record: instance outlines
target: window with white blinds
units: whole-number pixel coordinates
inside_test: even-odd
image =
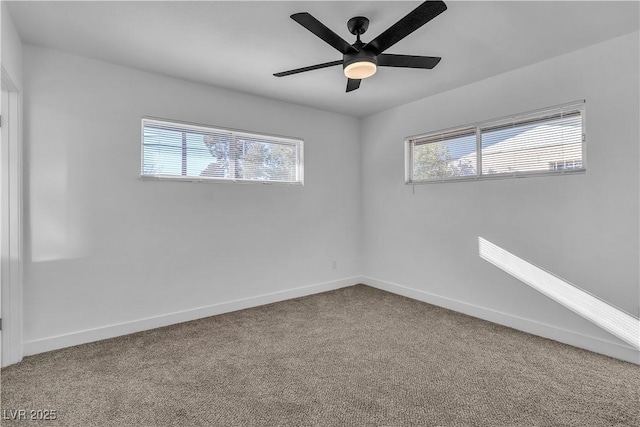
[[[303,184],[303,141],[299,139],[269,136],[240,131],[236,131],[164,120],[142,118],[142,177],[181,179],[196,181],[213,181],[280,183]]]
[[[585,170],[585,139],[584,122],[585,102],[581,101],[468,126],[406,138],[406,183],[434,182],[501,177],[517,177],[546,174],[562,174],[570,172],[581,172]]]

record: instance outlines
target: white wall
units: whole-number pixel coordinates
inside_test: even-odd
[[[639,224],[638,37],[636,33],[371,116],[362,120],[173,79],[33,46],[25,46],[25,130],[28,143],[27,246],[25,293],[25,337],[27,354],[250,305],[354,283],[364,270],[367,283],[587,348],[638,362],[638,354],[615,338],[478,258],[479,235],[636,315],[639,309]],[[576,100],[587,99],[588,172],[582,175],[412,186],[403,185],[403,137]],[[140,117],[145,115],[305,138],[305,187],[139,181]]]
[[[18,91],[22,88],[22,44],[18,34],[4,2],[2,1],[0,14],[1,16],[1,35],[0,39],[1,47],[1,63],[2,67],[10,78]]]
[[[639,89],[639,37],[638,32],[367,117],[362,123],[363,239],[365,274],[373,285],[445,305],[483,317],[640,363],[639,355],[622,342],[479,258],[478,243],[479,236],[573,283],[636,316],[640,315],[639,274]],[[587,110],[586,119],[588,171],[583,175],[559,176],[408,186],[403,183],[404,174],[403,140],[407,136],[480,121],[572,101],[586,99]]]
[[[352,277],[360,275],[359,235],[359,123],[357,119],[139,71],[25,44],[25,126],[28,145],[27,254],[24,292],[26,354],[230,309],[356,283]],[[305,186],[140,181],[140,118],[145,115],[305,139]],[[145,321],[141,319],[222,304],[223,309],[195,310],[190,314]],[[291,291],[296,288],[313,285],[317,287]],[[110,326],[133,321],[129,326]],[[244,299],[250,302],[223,304]],[[258,296],[276,293],[267,299]]]

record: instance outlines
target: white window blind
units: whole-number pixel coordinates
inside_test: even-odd
[[[294,183],[303,184],[303,141],[298,139],[269,136],[177,122],[142,118],[142,177],[148,177],[196,180]]]
[[[427,136],[415,138],[412,142],[411,158],[412,162],[412,180],[441,180],[454,177],[475,176],[477,160],[476,155],[476,128],[462,128]]]
[[[563,171],[571,169],[582,169],[583,147],[582,104],[574,106],[567,106],[523,116],[517,116],[511,119],[485,124],[481,129],[482,151],[482,174],[517,174],[529,172]]]
[[[515,177],[545,174],[559,174],[585,170],[584,101],[572,103],[485,122],[470,126],[412,137],[406,140],[407,152],[407,183],[444,181],[460,179],[475,179],[495,177]]]

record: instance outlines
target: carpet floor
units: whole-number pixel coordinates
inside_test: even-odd
[[[640,426],[640,366],[603,356],[362,285],[356,286],[32,356],[1,371],[3,426],[277,426],[559,426],[584,427]],[[18,410],[56,410],[56,421],[10,420]]]

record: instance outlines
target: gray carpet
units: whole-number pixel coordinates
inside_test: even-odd
[[[640,426],[640,367],[361,285],[353,287],[33,356],[2,370],[2,408],[7,419],[9,409],[56,409],[58,420],[42,422],[3,420],[2,426],[352,426]]]

